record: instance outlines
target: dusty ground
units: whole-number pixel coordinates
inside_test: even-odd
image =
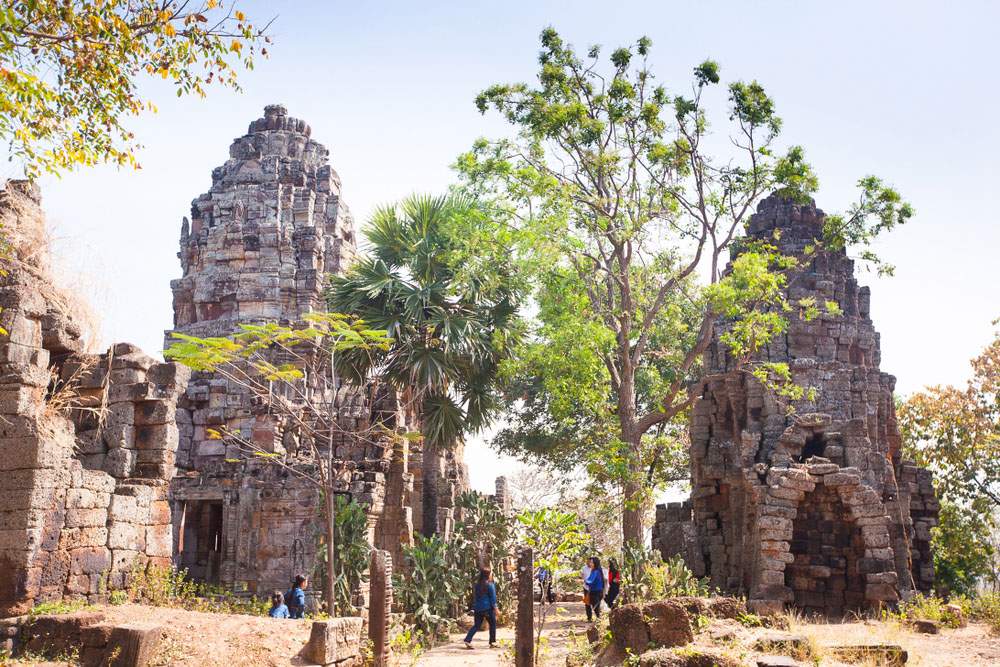
[[[155,665],[194,665],[212,667],[306,665],[297,655],[308,639],[310,628],[309,621],[291,621],[247,616],[214,614],[130,605],[99,608],[111,622],[146,621],[163,625],[168,632]],[[987,627],[979,624],[956,630],[943,629],[939,635],[918,634],[895,622],[860,621],[848,623],[817,623],[793,620],[788,633],[805,637],[819,661],[809,660],[799,664],[839,665],[824,654],[824,647],[850,643],[897,643],[909,652],[909,664],[921,667],[964,667],[1000,665],[1000,638],[991,636]],[[449,642],[421,654],[396,655],[398,667],[462,667],[470,665],[513,667],[513,628],[500,628],[498,633],[499,649],[488,649],[486,631],[478,633],[474,641],[475,650],[467,650],[462,643],[463,633],[454,633]],[[580,643],[571,636],[582,636],[588,627],[580,603],[560,603],[549,615],[545,628],[545,645],[542,654],[544,667],[562,667],[571,648]],[[712,647],[753,666],[757,655],[751,647],[758,636],[771,631],[745,628],[734,621],[714,620],[696,635],[695,647]],[[12,665],[56,666],[68,664],[16,661]]]
[[[918,665],[922,667],[941,667],[1000,666],[1000,637],[991,636],[988,626],[981,624],[971,624],[967,627],[953,630],[943,628],[938,635],[919,634],[895,622],[866,621],[840,624],[825,624],[811,623],[792,628],[792,632],[817,639],[821,646],[849,643],[888,643],[899,644],[909,652],[908,665]]]
[[[460,667],[468,665],[487,667],[500,666],[513,667],[513,655],[514,631],[512,627],[498,627],[497,638],[500,647],[493,649],[488,648],[488,631],[482,630],[477,633],[473,641],[474,650],[468,650],[463,643],[466,628],[461,632],[453,633],[448,643],[436,647],[416,657],[415,661],[407,656],[400,656],[400,667]],[[541,652],[544,665],[559,666],[565,665],[570,633],[584,634],[588,625],[585,617],[582,603],[558,603],[553,611],[548,612],[544,628],[545,646]],[[541,618],[536,604],[536,619]]]
[[[1000,637],[991,635],[989,627],[983,624],[971,624],[967,627],[953,630],[942,628],[939,635],[920,634],[895,621],[860,621],[837,623],[816,622],[792,618],[788,630],[772,630],[744,627],[732,620],[711,620],[709,626],[696,634],[694,646],[714,650],[738,659],[747,665],[755,665],[757,658],[764,655],[752,649],[758,638],[769,634],[783,636],[791,635],[804,638],[809,648],[808,655],[798,655],[800,665],[820,665],[833,667],[850,664],[835,660],[830,653],[830,647],[848,645],[881,644],[895,644],[905,649],[909,656],[907,664],[922,667],[945,667],[1000,666]],[[877,667],[882,663],[869,661],[860,663],[866,667]]]
[[[166,627],[167,635],[153,664],[157,667],[176,665],[195,665],[206,667],[246,665],[265,667],[309,664],[296,656],[308,641],[311,624],[305,620],[283,620],[252,616],[215,614],[128,604],[130,605],[95,607],[111,622],[150,622]],[[16,661],[12,665],[50,666],[72,664],[64,662],[38,662]]]

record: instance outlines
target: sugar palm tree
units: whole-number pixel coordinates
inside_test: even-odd
[[[423,534],[430,535],[437,531],[440,460],[443,453],[465,435],[483,429],[496,414],[499,406],[498,368],[501,362],[510,355],[521,330],[517,312],[520,292],[515,286],[509,254],[493,251],[493,246],[469,241],[491,223],[474,201],[461,197],[412,196],[395,205],[379,208],[363,233],[370,245],[368,254],[343,275],[333,277],[328,293],[329,309],[361,317],[373,329],[385,329],[394,342],[386,353],[372,359],[374,372],[393,385],[419,423],[424,446]],[[345,358],[347,368],[358,369],[358,360]]]

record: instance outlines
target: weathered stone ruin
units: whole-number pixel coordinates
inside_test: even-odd
[[[746,371],[737,369],[718,337],[727,324],[719,321],[715,338],[704,356],[704,376],[698,387],[690,424],[692,492],[690,501],[659,506],[652,541],[665,557],[680,553],[697,576],[706,576],[722,590],[747,594],[755,609],[772,612],[787,604],[831,617],[892,602],[914,591],[929,591],[934,578],[929,541],[938,510],[929,472],[903,460],[893,401],[894,376],[880,372],[879,336],[870,319],[870,291],[855,281],[853,263],[843,250],[805,254],[821,235],[825,215],[812,204],[799,205],[774,195],[761,202],[749,225],[749,237],[769,241],[801,262],[788,278],[787,297],[793,306],[810,297],[820,304],[821,316],[807,322],[793,313],[787,331],[758,354],[756,361],[787,362],[795,384],[816,390],[814,402],[809,395],[791,402],[792,412]],[[838,303],[843,314],[825,313],[822,304],[829,300]]]
[[[213,171],[211,190],[192,201],[191,218],[182,222],[180,252],[183,276],[173,282],[175,330],[167,332],[167,347],[174,332],[198,336],[228,336],[242,325],[274,321],[296,324],[309,312],[325,310],[323,296],[327,276],[343,271],[355,255],[354,221],[341,198],[340,178],[328,163],[328,150],[311,138],[311,128],[276,105],[266,107],[264,117],[251,123],[247,134],[233,141],[227,162]],[[176,413],[179,431],[178,474],[171,487],[177,565],[199,579],[262,595],[287,588],[295,572],[312,572],[316,554],[320,500],[314,487],[276,465],[248,457],[231,442],[213,438],[209,431],[224,428],[253,441],[257,447],[308,467],[310,452],[244,389],[217,375],[198,372],[192,379]],[[403,427],[408,418],[390,395],[372,401],[361,388],[343,385],[319,400],[336,400],[343,436],[334,441],[335,457],[347,467],[339,492],[368,507],[370,542],[402,564],[402,546],[412,543],[413,528],[423,522],[423,479],[436,479],[434,532],[447,532],[454,520],[454,498],[469,486],[460,446],[446,456],[424,461],[418,446],[396,445],[350,435],[367,429],[377,411],[381,420]]]
[[[0,194],[0,222],[13,245],[8,274],[0,283],[0,475],[0,612],[20,614],[39,602],[67,597],[99,598],[124,583],[128,574],[147,565],[184,567],[193,578],[222,585],[232,591],[263,595],[286,589],[293,574],[314,571],[321,517],[319,490],[281,467],[237,451],[231,442],[213,438],[208,431],[222,427],[308,471],[311,452],[245,391],[212,373],[192,373],[179,364],[158,362],[130,344],[116,344],[103,354],[85,353],[83,332],[68,306],[74,300],[53,286],[48,273],[40,195],[32,185],[11,181]],[[324,310],[323,292],[327,276],[344,270],[355,255],[354,227],[324,147],[310,138],[309,126],[271,105],[230,148],[230,160],[213,171],[211,190],[193,201],[190,220],[183,220],[180,253],[183,277],[173,282],[175,331],[201,337],[231,335],[242,325],[274,321],[295,324],[307,313]],[[369,541],[402,569],[402,548],[413,541],[414,525],[447,535],[458,518],[455,498],[469,487],[461,444],[445,454],[425,457],[419,445],[360,436],[374,420],[393,428],[417,427],[389,391],[370,396],[367,388],[340,384],[322,395],[336,407],[341,431],[330,443],[342,474],[337,492],[367,508]],[[508,506],[506,487],[500,479],[494,501]],[[355,604],[364,605],[366,591],[356,591]]]
[[[150,563],[170,565],[172,553],[170,508],[167,499],[168,481],[173,475],[178,436],[173,409],[188,381],[188,370],[174,363],[158,363],[130,344],[117,344],[104,354],[86,354],[80,328],[71,315],[68,298],[50,282],[39,191],[25,182],[10,181],[0,195],[0,222],[11,243],[11,256],[3,261],[8,274],[0,279],[0,403],[0,615],[23,613],[39,602],[70,596],[94,599],[120,583],[132,569]]]

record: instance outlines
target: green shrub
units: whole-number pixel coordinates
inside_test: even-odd
[[[335,546],[336,556],[336,578],[334,586],[337,614],[344,616],[352,616],[358,613],[353,604],[353,593],[361,589],[361,584],[367,581],[371,546],[368,541],[367,524],[367,515],[364,507],[340,495],[336,495],[336,534]],[[319,590],[325,590],[325,582],[327,574],[327,554],[324,531],[320,528],[317,533],[316,540],[317,547],[313,578]],[[320,511],[317,526],[322,526],[323,517]]]
[[[196,611],[233,614],[267,615],[270,606],[268,601],[250,597],[243,597],[217,586],[196,582],[188,578],[186,570],[178,570],[173,568],[149,566],[135,568],[130,572],[124,592],[129,602],[154,606],[181,608]],[[116,604],[127,601],[118,596]]]
[[[655,600],[671,597],[688,596],[708,597],[714,593],[706,579],[699,579],[688,569],[681,556],[676,555],[664,562],[657,551],[639,546],[626,545],[624,559],[622,593],[625,602],[639,602]]]
[[[941,598],[931,595],[916,594],[913,598],[900,602],[896,611],[888,613],[887,617],[904,622],[920,619],[934,621],[946,627],[955,628],[959,627],[961,618],[948,608],[949,602]]]
[[[995,634],[1000,634],[1000,593],[992,592],[994,593],[984,593],[970,600],[965,600],[968,606],[967,613],[972,620],[989,624],[991,631]],[[962,610],[966,610],[964,606]]]
[[[513,616],[514,609],[514,582],[502,566],[513,554],[515,543],[513,521],[502,513],[496,504],[470,491],[460,495],[455,504],[461,516],[447,542],[437,536],[429,537],[417,536],[415,546],[404,548],[404,556],[407,562],[407,574],[394,577],[394,592],[415,631],[430,641],[445,634],[470,605],[472,588],[480,564],[492,565],[497,592],[498,620],[501,624]]]
[[[29,613],[30,616],[72,614],[76,612],[93,608],[85,599],[64,599],[59,600],[43,602],[36,604]]]
[[[454,600],[467,598],[471,580],[452,568],[452,564],[457,560],[452,547],[438,536],[426,537],[418,534],[414,546],[404,548],[404,556],[407,562],[407,573],[394,576],[394,593],[417,633],[430,640],[445,634],[452,625]]]

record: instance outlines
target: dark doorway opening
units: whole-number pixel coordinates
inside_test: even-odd
[[[798,460],[799,463],[803,463],[813,456],[818,456],[822,457],[825,451],[825,437],[820,433],[815,433],[809,437],[803,447],[802,452]]]
[[[186,569],[191,579],[208,583],[218,584],[222,561],[223,545],[223,504],[221,500],[187,501],[184,511],[184,520],[179,551],[180,567]]]
[[[861,610],[864,606],[865,578],[859,567],[865,552],[864,540],[860,529],[839,497],[836,491],[819,485],[816,490],[806,494],[798,509],[793,525],[793,538],[789,549],[795,561],[785,567],[785,584],[794,591],[794,604],[807,614],[816,614],[838,619],[851,611]]]

